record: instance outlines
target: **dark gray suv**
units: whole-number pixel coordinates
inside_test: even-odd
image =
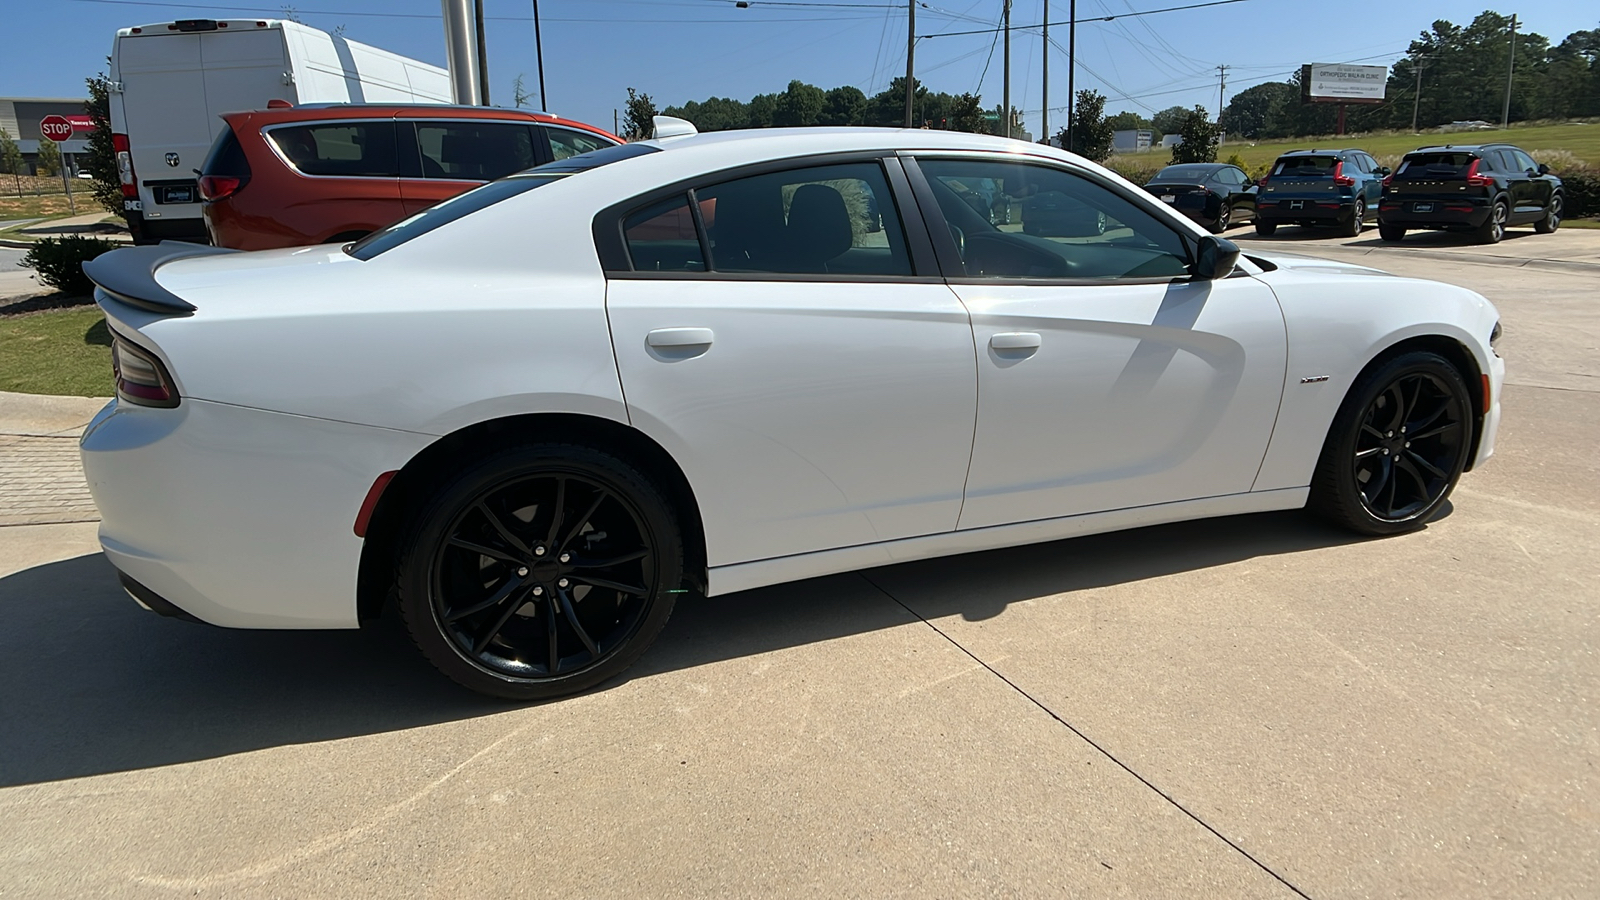
[[[1481,243],[1496,243],[1503,238],[1507,225],[1532,224],[1539,233],[1553,233],[1560,225],[1564,201],[1562,181],[1545,165],[1536,163],[1528,153],[1510,144],[1430,146],[1408,153],[1393,176],[1386,178],[1379,210],[1379,236],[1386,241],[1400,241],[1409,228],[1469,232]]]
[[[1374,157],[1359,148],[1337,150],[1297,150],[1281,155],[1260,183],[1256,198],[1255,229],[1260,236],[1272,235],[1280,223],[1310,226],[1336,226],[1344,236],[1359,236],[1366,219],[1376,212],[1382,189],[1381,179],[1390,173],[1390,169],[1378,165]]]

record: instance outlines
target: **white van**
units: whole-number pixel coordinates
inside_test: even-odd
[[[207,242],[196,175],[223,122],[220,113],[317,102],[354,103],[450,103],[452,98],[448,71],[284,19],[192,19],[119,29],[111,56],[110,118],[128,220],[136,242],[149,243],[167,239]]]

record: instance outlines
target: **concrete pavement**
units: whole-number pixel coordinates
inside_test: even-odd
[[[1469,285],[1501,307],[1510,375],[1499,455],[1459,487],[1449,514],[1413,536],[1362,541],[1293,513],[1168,526],[887,568],[684,604],[659,642],[620,684],[560,703],[508,708],[462,693],[434,674],[392,627],[369,633],[237,633],[157,619],[122,596],[94,548],[92,524],[0,528],[0,723],[0,892],[22,896],[453,896],[465,893],[632,896],[1588,897],[1600,894],[1600,466],[1592,452],[1600,435],[1600,321],[1588,276],[1388,255],[1380,267]],[[1353,260],[1362,250],[1316,249]]]
[[[1516,227],[1508,231],[1500,244],[1476,244],[1470,235],[1433,231],[1409,231],[1401,242],[1387,242],[1380,239],[1375,225],[1367,227],[1358,238],[1333,237],[1330,229],[1281,226],[1272,237],[1258,236],[1248,224],[1231,230],[1226,236],[1243,246],[1278,249],[1317,254],[1327,250],[1338,252],[1356,251],[1370,257],[1365,263],[1383,268],[1387,260],[1401,254],[1411,258],[1453,262],[1466,261],[1515,267],[1541,268],[1580,273],[1600,271],[1600,229],[1563,228],[1552,234],[1539,235],[1529,227]]]

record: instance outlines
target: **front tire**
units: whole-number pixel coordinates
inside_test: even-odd
[[[1254,227],[1255,231],[1258,236],[1269,237],[1273,235],[1277,228],[1277,223],[1262,220],[1258,218],[1254,223]]]
[[[1470,394],[1464,378],[1450,362],[1433,352],[1413,351],[1396,356],[1363,375],[1353,387],[1330,429],[1313,479],[1309,507],[1323,517],[1364,535],[1390,535],[1414,530],[1425,524],[1443,505],[1466,466],[1473,428]]]
[[[1545,216],[1535,224],[1536,233],[1545,234],[1554,233],[1560,226],[1563,204],[1563,200],[1560,194],[1553,195]]]
[[[423,654],[446,676],[479,693],[517,700],[552,699],[585,690],[620,674],[646,650],[668,619],[683,578],[682,528],[663,491],[630,463],[594,448],[558,443],[534,443],[504,449],[454,468],[406,525],[398,567],[399,607],[409,632]]]

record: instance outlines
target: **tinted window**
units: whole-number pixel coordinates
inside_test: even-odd
[[[705,265],[698,233],[686,194],[671,198],[631,214],[624,220],[623,227],[633,269],[637,271],[705,271]]]
[[[1180,234],[1150,212],[1101,184],[1054,167],[1009,161],[928,159],[919,161],[952,233],[969,277],[998,278],[1171,278],[1188,274],[1188,250]],[[985,214],[990,191],[998,194],[998,204],[1020,207],[1020,216],[1000,219]]]
[[[1165,182],[1173,181],[1180,182],[1202,183],[1212,177],[1214,171],[1213,167],[1204,165],[1179,165],[1166,167],[1158,173],[1154,180]]]
[[[1447,179],[1464,179],[1467,171],[1477,158],[1475,153],[1455,151],[1413,153],[1403,160],[1396,174],[1397,178],[1403,180]]]
[[[1331,178],[1333,169],[1340,160],[1331,156],[1296,156],[1294,157],[1281,157],[1274,165],[1271,175],[1295,178]]]
[[[735,180],[696,190],[711,247],[712,267],[716,271],[852,275],[910,275],[912,271],[904,236],[881,166],[874,162],[797,169]]]
[[[613,142],[591,133],[577,131],[569,129],[546,126],[544,130],[548,140],[553,160],[562,160],[581,154],[606,147],[613,146]]]
[[[489,122],[419,122],[415,123],[422,175],[426,178],[485,181],[496,179],[536,165],[531,125]]]
[[[311,175],[398,177],[394,127],[392,122],[359,122],[294,125],[275,128],[270,133],[270,137],[282,153],[301,172]]]
[[[231,126],[224,125],[201,167],[202,174],[249,178],[251,170],[242,148]]]
[[[1508,152],[1512,155],[1518,171],[1537,170],[1537,163],[1526,153],[1517,148]]]

